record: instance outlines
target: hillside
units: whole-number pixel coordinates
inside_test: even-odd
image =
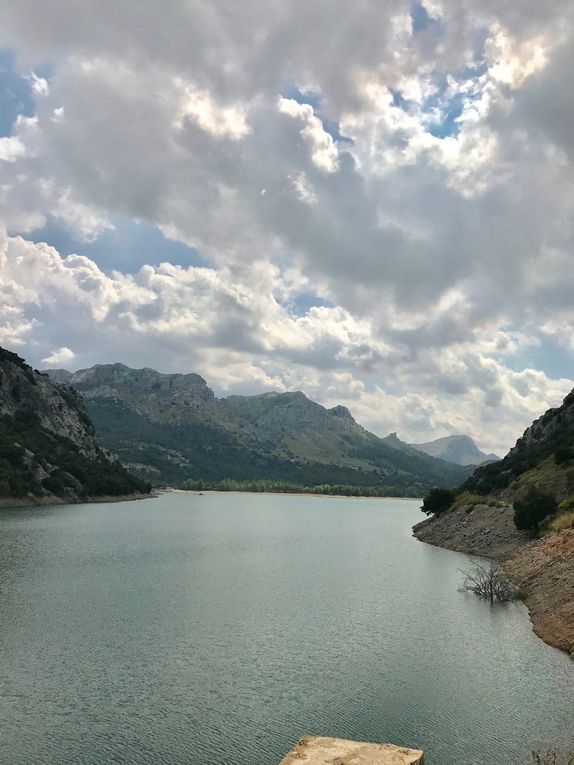
[[[23,504],[29,501],[73,501],[102,496],[116,496],[149,491],[144,482],[130,475],[119,462],[110,460],[96,443],[93,428],[81,399],[74,391],[55,382],[30,367],[18,355],[0,348],[0,505]]]
[[[501,559],[508,574],[519,587],[529,608],[535,631],[546,641],[574,655],[574,512],[574,390],[565,399],[561,406],[548,411],[534,422],[501,461],[480,467],[459,487],[457,499],[449,509],[416,525],[414,535],[422,541],[460,551]],[[534,487],[560,504],[558,512],[543,521],[538,532],[517,530],[514,517],[514,502],[528,500],[529,492]]]
[[[496,454],[492,453],[488,454],[481,451],[471,437],[467,435],[449,435],[429,442],[418,444],[410,444],[411,447],[426,454],[461,465],[478,466],[488,462],[495,462],[500,459]]]
[[[524,493],[528,485],[535,484],[550,491],[560,500],[574,491],[574,390],[564,400],[562,406],[549,410],[532,424],[505,457],[500,462],[480,467],[463,485],[463,490],[482,495],[501,495],[512,499]]]
[[[217,399],[203,378],[196,374],[163,374],[151,369],[135,370],[121,364],[97,365],[70,375],[67,381],[83,398],[101,444],[118,455],[125,465],[156,484],[180,485],[185,481],[202,481],[204,486],[213,486],[227,479],[238,482],[249,480],[286,482],[297,486],[339,485],[368,487],[380,493],[419,496],[434,485],[456,486],[468,475],[468,470],[416,452],[401,453],[357,424],[348,410],[341,406],[328,409],[310,400],[302,392],[266,393],[255,396],[233,396]]]

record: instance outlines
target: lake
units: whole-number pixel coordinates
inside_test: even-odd
[[[277,495],[167,493],[146,501],[0,511],[0,762],[12,765],[106,765],[113,763],[180,765],[276,765],[299,737],[309,733],[397,743],[425,749],[429,765],[527,765],[531,747],[574,746],[574,662],[533,635],[524,605],[491,606],[457,590],[469,558],[413,540],[410,526],[422,518],[417,500],[335,498]]]

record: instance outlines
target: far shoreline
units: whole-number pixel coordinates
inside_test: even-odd
[[[156,490],[160,493],[177,493],[192,494],[197,496],[208,494],[217,494],[228,495],[232,494],[245,495],[243,494],[274,496],[301,496],[346,499],[374,500],[385,499],[410,500],[422,501],[422,497],[392,496],[393,495],[370,496],[340,494],[329,494],[312,492],[260,491],[223,490],[213,489],[189,489],[166,488]]]

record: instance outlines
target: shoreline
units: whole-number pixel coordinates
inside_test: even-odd
[[[115,503],[131,501],[136,501],[157,498],[159,495],[157,491],[153,491],[148,494],[136,493],[126,495],[110,496],[101,496],[79,500],[75,500],[53,496],[51,497],[34,497],[16,498],[0,497],[0,511],[6,509],[33,509],[43,507],[54,507],[68,505],[79,505],[103,503]]]
[[[521,591],[521,599],[527,609],[533,632],[547,644],[564,652],[574,661],[574,530],[550,533],[535,539],[522,532],[517,532],[512,521],[513,509],[509,506],[490,509],[484,505],[478,505],[471,509],[467,506],[420,522],[413,527],[413,535],[418,541],[438,547],[498,561],[508,578]]]
[[[302,496],[347,499],[373,500],[384,499],[409,500],[422,501],[422,497],[390,496],[391,495],[370,496],[339,494],[329,494],[310,492],[293,492],[251,491],[231,490],[227,491],[218,489],[204,489],[200,490],[194,489],[185,489],[170,488],[156,490],[161,493],[185,493],[197,495],[212,494],[244,494],[274,496]]]

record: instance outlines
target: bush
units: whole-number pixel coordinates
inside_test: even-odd
[[[455,500],[455,493],[449,490],[434,487],[424,499],[421,509],[425,514],[429,515],[433,514],[438,515],[451,507]]]
[[[537,531],[541,522],[548,516],[556,514],[558,507],[556,500],[553,496],[535,487],[531,487],[528,492],[525,498],[514,502],[514,523],[517,529],[522,530]]]
[[[488,600],[492,605],[495,602],[507,602],[515,600],[519,594],[518,590],[508,579],[497,563],[491,561],[487,566],[476,562],[472,571],[464,572],[465,578],[460,589],[466,592],[471,592],[481,598]]]
[[[574,511],[574,495],[569,495],[560,503],[559,508],[562,511],[566,512],[570,511]]]
[[[556,449],[554,456],[556,464],[559,465],[565,464],[571,462],[574,458],[574,449],[570,446],[561,446]]]

